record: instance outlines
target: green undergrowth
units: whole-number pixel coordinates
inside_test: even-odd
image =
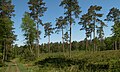
[[[68,58],[68,53],[63,54],[63,53],[43,54],[42,57],[37,60],[36,59],[35,65],[39,67],[39,70],[43,70],[43,72],[53,72],[51,71],[56,72],[54,71],[63,72],[80,72],[78,71],[85,72],[120,72],[120,52],[119,50],[117,51],[108,51],[92,52],[72,52],[71,59],[69,56]]]
[[[61,52],[57,53],[43,53],[39,55],[41,56],[37,59],[33,61],[27,62],[25,62],[25,61],[19,64],[18,62],[19,67],[20,70],[24,70],[21,72],[120,72],[120,50],[109,50],[107,51],[102,51],[92,52],[86,51],[88,52],[82,51],[75,51],[71,52],[71,57],[69,57],[69,53],[68,52],[64,53]],[[20,61],[18,60],[19,63]],[[25,64],[22,64],[23,63]],[[26,64],[28,65],[25,65]]]

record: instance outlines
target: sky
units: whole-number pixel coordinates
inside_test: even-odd
[[[27,12],[25,11],[30,12],[28,6],[27,2],[30,0],[12,0],[12,4],[16,5],[15,6],[15,10],[14,14],[16,14],[16,16],[11,19],[14,21],[14,25],[15,31],[14,29],[16,36],[17,34],[17,41],[15,41],[15,44],[18,44],[20,47],[20,45],[24,45],[25,43],[24,37],[25,38],[23,35],[23,33],[20,27],[22,23],[22,19],[25,12]],[[105,19],[107,14],[112,7],[116,7],[116,8],[120,9],[120,0],[78,0],[79,4],[80,8],[81,6],[82,13],[78,16],[82,17],[80,16],[86,13],[87,13],[88,8],[92,5],[95,5],[102,6],[102,10],[99,12],[104,14],[104,16],[100,19],[104,20]],[[60,16],[64,16],[64,14],[65,10],[61,7],[59,7],[59,5],[61,1],[62,0],[42,0],[46,3],[46,7],[48,8],[46,12],[45,12],[43,17],[41,18],[43,21],[43,23],[50,22],[52,22],[52,25],[55,26],[55,22],[56,18],[58,18]],[[85,33],[84,31],[80,31],[81,26],[79,25],[78,24],[78,23],[80,19],[76,19],[76,23],[72,25],[72,41],[80,41],[84,39],[85,37]],[[110,29],[112,28],[110,27],[114,24],[111,22],[104,22],[109,26],[105,28],[104,27],[105,37],[111,36],[112,33]],[[60,42],[62,40],[61,37],[61,33],[57,34],[52,34],[51,37],[51,42]],[[48,39],[46,38],[44,38],[44,30],[42,26],[41,25],[40,29],[42,32],[41,36],[40,34],[41,39],[40,40],[40,44],[43,43],[47,43],[48,41]]]

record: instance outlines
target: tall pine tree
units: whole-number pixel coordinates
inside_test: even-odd
[[[69,55],[71,58],[71,36],[72,32],[71,34],[72,28],[72,23],[75,23],[74,18],[79,18],[79,14],[81,13],[80,6],[78,5],[78,1],[76,0],[62,0],[60,4],[60,6],[62,6],[66,11],[64,14],[66,15],[65,18],[66,19],[70,26],[70,44]]]
[[[52,28],[51,22],[48,22],[44,24],[44,26],[45,36],[44,37],[48,36],[48,42],[49,54],[51,52],[50,49],[50,37],[53,32],[54,28]]]
[[[104,15],[100,13],[97,12],[101,11],[102,7],[100,6],[95,5],[93,6],[94,5],[90,6],[90,8],[88,10],[88,14],[92,17],[91,22],[91,26],[93,29],[92,28],[93,32],[94,45],[94,49],[92,50],[97,51],[96,39],[95,41],[96,37],[96,29],[97,25],[100,20],[100,18]]]
[[[43,25],[42,20],[40,19],[43,15],[43,14],[47,9],[45,6],[45,2],[42,1],[44,0],[29,0],[28,5],[29,3],[29,10],[31,11],[30,14],[33,19],[36,23],[37,34],[36,32],[37,35],[36,40],[36,46],[37,50],[36,48],[37,53],[36,54],[38,58],[39,56],[39,44],[40,34],[39,25]]]
[[[57,33],[61,31],[62,33],[62,41],[63,45],[62,43],[63,51],[64,53],[64,29],[66,28],[67,22],[61,15],[60,17],[56,19],[56,30],[57,28],[56,33]]]
[[[90,27],[91,16],[87,13],[83,15],[82,16],[80,19],[80,20],[79,24],[83,26],[82,27],[80,30],[85,30],[86,38],[85,37],[86,44],[85,48],[86,46],[86,52],[88,49],[87,50],[88,46],[88,42],[87,38],[90,37],[90,32],[91,34],[90,30],[91,32]]]
[[[114,49],[117,50],[118,48],[117,49],[118,46],[117,41],[119,41],[119,48],[120,46],[120,10],[116,8],[112,7],[114,8],[111,8],[107,16],[106,17],[105,21],[110,21],[114,22],[114,26],[113,24],[111,31],[112,29],[112,33],[114,38],[114,45],[115,43],[114,47],[115,45]]]

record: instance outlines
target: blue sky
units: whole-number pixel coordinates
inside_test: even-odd
[[[18,39],[15,43],[19,45],[23,45],[25,41],[24,40],[23,32],[21,30],[20,26],[22,22],[22,18],[25,11],[28,11],[29,13],[28,3],[27,5],[28,0],[12,0],[12,1],[15,6],[15,12],[13,12],[17,15],[11,19],[14,21],[15,34],[18,35],[17,38]],[[101,18],[104,19],[109,11],[112,7],[116,7],[120,9],[120,4],[119,6],[120,0],[78,0],[79,2],[80,8],[81,6],[82,14],[81,12],[80,16],[87,12],[87,9],[92,5],[98,5],[102,6],[102,8],[101,13],[102,13],[105,15]],[[65,10],[61,7],[59,7],[60,1],[62,0],[44,0],[45,3],[46,1],[46,7],[48,8],[46,12],[45,12],[43,17],[41,18],[45,24],[45,22],[52,22],[53,27],[55,24],[55,19],[59,17],[60,16],[64,16],[63,14]],[[81,26],[77,24],[77,22],[80,20],[78,19],[76,20],[76,24],[71,27],[73,27],[72,30],[72,41],[76,41],[74,40],[78,41],[82,40],[85,38],[85,34],[84,31],[80,31],[80,28]],[[113,23],[109,22],[104,22],[109,26],[104,29],[105,33],[105,37],[111,36],[109,35],[113,32],[110,31],[111,27],[112,24],[113,26]],[[61,40],[61,33],[59,34],[55,34],[51,35],[51,42],[60,42]],[[40,44],[42,43],[46,43],[48,42],[47,38],[44,38],[44,31],[43,27],[40,27],[40,28],[42,32],[43,33],[39,36],[41,37]]]

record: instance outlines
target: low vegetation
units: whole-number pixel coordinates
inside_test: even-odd
[[[30,64],[28,63],[27,67],[29,71],[32,70],[34,72],[40,72],[38,71],[45,72],[57,72],[55,71],[62,72],[119,72],[120,70],[120,52],[119,50],[113,51],[114,50],[110,50],[106,51],[96,52],[91,52],[77,51],[79,52],[74,51],[70,54],[72,54],[71,58],[69,57],[69,53],[64,53],[66,54],[60,53],[56,53],[46,54],[42,54],[40,58],[34,61],[34,63],[32,60],[32,64]]]

